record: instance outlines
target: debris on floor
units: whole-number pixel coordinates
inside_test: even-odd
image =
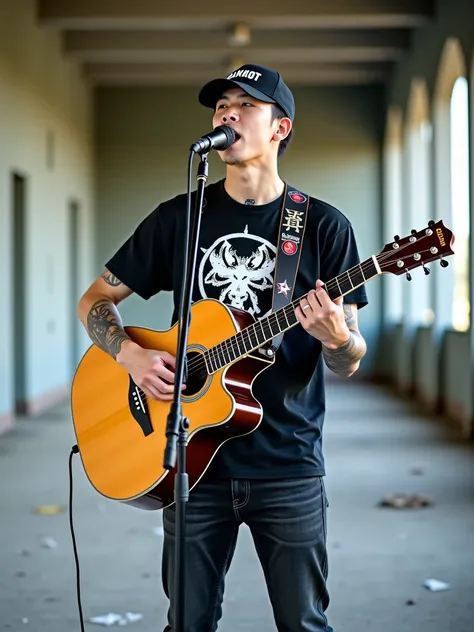
[[[384,507],[390,507],[398,509],[409,508],[414,508],[425,507],[435,505],[432,499],[426,496],[417,494],[410,494],[398,493],[384,497],[379,503],[379,506]]]
[[[140,613],[135,613],[127,612],[122,615],[117,613],[109,613],[105,615],[90,618],[89,622],[97,625],[101,625],[105,627],[110,627],[114,625],[123,626],[129,623],[135,623],[143,619],[143,615]]]
[[[450,589],[450,585],[447,583],[443,581],[435,579],[427,579],[424,583],[423,585],[429,590],[433,592],[448,590]]]
[[[422,467],[416,466],[414,467],[412,467],[409,472],[410,474],[416,476],[420,476],[424,475],[425,471]]]
[[[44,548],[50,549],[57,548],[58,544],[54,539],[49,537],[44,537],[41,542],[41,546]]]
[[[408,599],[406,602],[407,607],[408,606],[411,606],[416,605],[416,601],[412,599]]]
[[[65,507],[58,505],[41,505],[36,507],[35,508],[34,513],[40,515],[56,515],[65,512]]]

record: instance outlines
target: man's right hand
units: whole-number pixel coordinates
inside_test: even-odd
[[[117,361],[130,375],[137,386],[148,396],[155,400],[166,401],[172,401],[173,397],[175,376],[176,358],[167,352],[143,348],[131,340],[127,340],[122,343],[121,349],[117,356]],[[185,389],[184,383],[181,389]]]

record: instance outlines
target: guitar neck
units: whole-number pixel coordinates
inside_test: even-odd
[[[299,323],[295,311],[301,300],[307,296],[307,294],[291,302],[284,307],[259,320],[220,343],[211,348],[204,354],[208,372],[213,373],[219,370],[264,345],[280,334],[290,329]],[[324,284],[327,292],[332,300],[345,295],[364,284],[371,279],[382,274],[377,258],[373,256]]]

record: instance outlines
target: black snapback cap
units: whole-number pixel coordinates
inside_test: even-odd
[[[217,102],[225,91],[239,86],[249,95],[264,102],[277,104],[293,122],[295,115],[295,104],[293,95],[278,72],[258,65],[246,64],[232,72],[225,78],[217,78],[204,85],[199,94],[199,101],[202,105],[214,109]]]

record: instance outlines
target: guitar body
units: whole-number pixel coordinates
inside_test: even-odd
[[[161,509],[174,503],[174,470],[169,471],[163,468],[163,457],[167,441],[165,433],[171,402],[162,402],[145,397],[132,381],[127,371],[105,352],[93,345],[84,355],[74,376],[71,397],[73,425],[84,468],[91,484],[103,496],[146,509]],[[258,374],[273,363],[255,352],[201,379],[191,379],[181,397],[183,414],[189,421],[186,469],[189,476],[189,488],[194,487],[206,471],[216,453],[225,441],[253,432],[262,420],[262,405],[252,396],[252,384]],[[200,361],[203,365],[203,352],[233,335],[253,322],[253,317],[246,312],[230,308],[212,299],[205,299],[192,305],[187,349],[188,368]],[[144,348],[160,350],[176,355],[178,343],[178,329],[176,324],[170,330],[158,331],[135,327],[124,327],[130,338]]]

